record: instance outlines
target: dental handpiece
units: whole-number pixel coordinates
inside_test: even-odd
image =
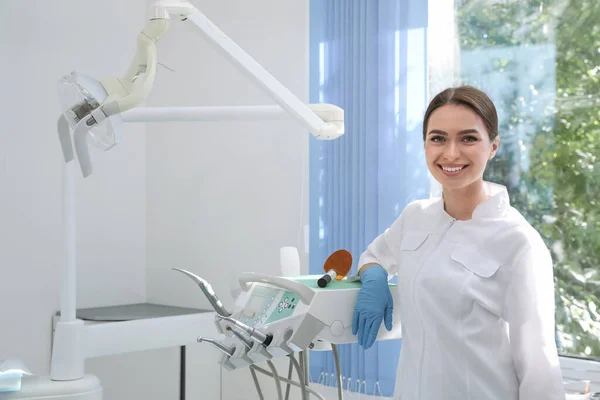
[[[213,339],[208,338],[198,337],[197,339],[197,343],[206,342],[212,345],[221,351],[225,354],[231,357],[234,353],[236,349],[235,348],[235,347],[230,348],[219,342]]]
[[[264,333],[235,319],[230,317],[217,315],[216,317],[223,320],[227,321],[231,323],[236,327],[240,329],[248,335],[253,340],[261,344],[266,347],[270,344],[273,338],[273,335]]]
[[[216,295],[209,283],[195,274],[185,270],[177,268],[172,268],[173,270],[178,271],[186,275],[192,279],[200,288],[212,306],[218,314],[227,317],[231,315],[225,308],[222,303]]]
[[[248,338],[245,334],[240,332],[235,328],[234,327],[228,326],[226,330],[231,332],[250,350],[253,346],[253,341]]]

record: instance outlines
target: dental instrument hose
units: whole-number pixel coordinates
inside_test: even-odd
[[[313,349],[315,344],[311,343],[308,348],[304,350],[299,353],[299,361],[300,365],[303,369],[304,375],[306,377],[305,380],[306,386],[309,387],[310,386],[308,356],[308,349]]]
[[[277,370],[275,366],[272,361],[268,360],[266,362],[273,374],[273,377],[275,381],[277,393],[278,400],[283,400],[283,395],[281,387],[281,381]]]
[[[338,350],[336,344],[332,343],[331,342],[331,346],[333,351],[336,369],[337,377],[338,400],[343,400],[342,384],[341,377],[341,370],[339,356]]]
[[[258,367],[255,365],[251,365],[250,368],[267,376],[272,377],[272,373],[262,368]],[[323,396],[314,390],[308,387],[306,389],[308,393],[312,394],[314,396],[320,400],[326,400]],[[280,376],[281,377],[279,377],[282,382],[288,383],[292,385],[300,388],[300,383]]]
[[[258,381],[258,379],[254,368],[250,367],[250,371],[256,388],[259,398],[259,400],[264,400],[264,397],[261,389],[260,384]]]
[[[307,385],[306,387],[305,377],[303,372],[298,362],[293,354],[289,354],[288,356],[293,363],[301,385],[302,400],[308,400]]]
[[[287,379],[291,381],[293,369],[293,364],[291,360],[289,362],[289,366]],[[289,398],[290,391],[291,387],[290,383],[287,383],[286,386],[285,400],[288,400]]]

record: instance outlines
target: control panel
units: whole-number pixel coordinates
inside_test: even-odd
[[[254,326],[271,323],[282,319],[291,316],[299,302],[299,297],[296,293],[268,286],[256,285],[253,290],[251,296],[243,310],[240,317],[240,321],[250,326]]]

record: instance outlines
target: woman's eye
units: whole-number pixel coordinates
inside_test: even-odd
[[[441,136],[435,136],[430,139],[433,142],[438,143],[443,142],[444,138]]]
[[[468,142],[473,142],[477,141],[477,138],[474,136],[465,136],[463,139],[463,141]]]

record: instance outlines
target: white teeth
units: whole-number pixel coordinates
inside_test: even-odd
[[[455,172],[460,170],[464,168],[464,166],[460,167],[448,167],[442,166],[443,170],[450,172]]]

